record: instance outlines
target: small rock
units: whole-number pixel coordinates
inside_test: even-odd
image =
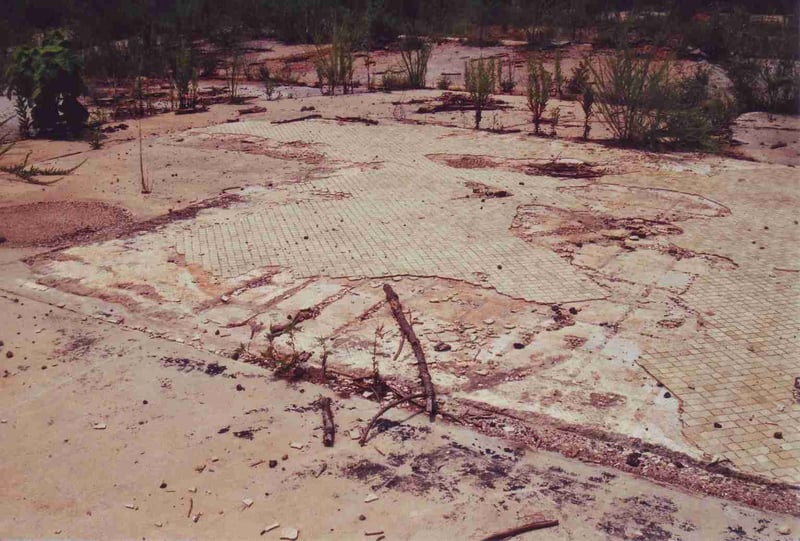
[[[379,498],[377,495],[373,494],[369,494],[364,500],[365,503],[370,503],[379,499]]]
[[[482,320],[484,321],[482,322],[487,325],[493,325],[495,322],[495,320],[490,318]]]
[[[6,357],[10,359],[11,358],[13,358],[14,354],[11,350],[10,350],[6,352]]]
[[[663,396],[668,399],[672,397],[671,393],[669,392],[665,392]]]
[[[579,310],[575,307],[570,307],[568,311],[569,311],[570,314],[575,315],[577,314]]]
[[[266,526],[261,532],[261,536],[265,533],[269,532],[279,527],[281,525],[278,523],[273,523],[273,524]]]
[[[164,489],[166,489],[168,485],[167,484],[167,483],[162,481],[160,485],[159,484],[159,488]]]
[[[303,448],[303,444],[301,443],[294,442],[290,443],[290,445],[291,448],[299,450]]]
[[[444,352],[449,351],[452,349],[450,345],[441,341],[434,346],[434,351],[439,352]]]
[[[283,540],[293,541],[298,539],[299,533],[297,529],[293,528],[285,528],[281,530],[280,539]]]
[[[364,521],[366,520],[366,516],[362,514],[361,515],[360,514],[358,518],[360,521]]]
[[[192,487],[187,490],[192,493],[196,493],[197,492],[197,488],[196,487]]]
[[[161,522],[155,522],[154,525],[159,528],[161,528],[163,525],[163,523]]]
[[[791,530],[789,526],[784,524],[779,527],[778,526],[777,532],[781,535],[789,535],[791,534]]]
[[[278,461],[276,460],[269,460],[268,465],[270,468],[274,468],[277,467],[278,463]]]
[[[139,508],[133,504],[125,504],[125,507],[132,510],[136,510]]]
[[[641,464],[640,460],[641,454],[637,452],[631,452],[626,458],[626,464],[633,467],[637,467]]]
[[[774,438],[777,439],[783,439],[783,433],[779,431],[776,431],[773,435]]]
[[[514,342],[513,345],[514,349],[518,349],[519,350],[525,348],[525,344],[518,342]]]
[[[236,390],[239,391],[243,391],[246,389],[241,384],[237,384],[236,386]]]
[[[107,427],[108,426],[104,423],[98,423],[94,425],[93,424],[93,429],[98,430],[105,430]]]
[[[201,515],[199,512],[192,517],[192,521],[195,523],[197,523],[198,522]]]
[[[220,299],[223,303],[227,303],[230,301],[230,297],[227,295],[222,295],[220,298]]]
[[[714,422],[714,428],[722,428],[722,424],[718,422]]]
[[[503,327],[508,330],[512,330],[517,327],[515,326],[517,325],[509,324],[504,324]]]
[[[243,500],[242,498],[242,503],[248,508],[252,506],[254,502],[251,498],[244,498]]]

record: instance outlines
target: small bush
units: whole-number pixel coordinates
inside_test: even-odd
[[[412,88],[424,88],[426,80],[427,67],[432,51],[432,46],[429,42],[416,38],[407,38],[401,43],[400,50],[408,84]]]
[[[320,47],[314,62],[320,88],[324,94],[326,86],[329,94],[333,97],[337,87],[341,87],[344,94],[351,92],[353,87],[354,60],[352,39],[346,29],[340,28],[334,32],[332,45],[326,50]]]
[[[497,78],[501,92],[509,94],[512,93],[516,85],[514,78],[514,69],[513,60],[509,57],[505,64],[507,69],[503,70],[503,66],[504,62],[500,59],[497,64]]]
[[[553,80],[555,92],[560,99],[563,95],[563,76],[561,64],[561,54],[560,50],[557,50],[555,55],[554,64]]]
[[[182,44],[177,50],[172,71],[172,80],[178,95],[178,107],[181,109],[192,108],[196,105],[197,97],[197,91],[198,71],[195,65],[195,58],[192,49]]]
[[[590,71],[589,65],[590,61],[588,57],[584,57],[572,70],[570,78],[566,86],[568,93],[577,96],[582,95],[586,87],[589,85]]]
[[[449,76],[443,74],[436,80],[436,85],[437,89],[442,90],[449,90],[452,84],[452,81]]]
[[[715,94],[710,91],[708,71],[701,70],[688,77],[673,79],[671,62],[667,61],[657,63],[650,57],[636,57],[629,50],[603,60],[597,69],[591,67],[596,88],[595,95],[599,114],[612,132],[616,140],[625,145],[653,148],[663,146],[688,149],[711,150],[718,148],[720,136],[726,135],[735,110],[732,103],[721,94]]]
[[[546,70],[539,59],[529,58],[527,66],[528,71],[527,75],[526,98],[527,105],[532,114],[535,132],[536,134],[540,134],[540,126],[541,122],[549,96],[552,80],[551,74]]]
[[[497,85],[495,63],[493,59],[485,59],[481,58],[466,62],[464,71],[465,79],[465,86],[470,95],[471,100],[475,106],[475,129],[479,129],[483,110],[489,102],[492,93]]]
[[[225,77],[230,94],[230,102],[233,103],[240,101],[239,89],[244,69],[244,58],[242,54],[238,49],[234,49],[229,62],[225,69]]]
[[[265,95],[267,100],[271,100],[275,94],[276,88],[276,82],[271,75],[268,65],[263,65],[259,66],[258,73],[259,71],[259,78],[264,86]]]
[[[398,68],[394,68],[388,70],[382,74],[381,84],[383,91],[390,92],[396,90],[401,90],[409,88],[409,85],[406,74]]]
[[[557,137],[557,127],[560,120],[560,114],[561,112],[560,107],[556,106],[551,113],[551,137]]]
[[[727,71],[734,87],[734,91],[741,108],[745,111],[765,111],[771,113],[779,113],[796,114],[800,113],[800,72],[795,61],[790,59],[771,60],[763,59],[737,59],[729,64]]]
[[[582,92],[578,98],[582,108],[584,116],[584,124],[583,139],[588,141],[590,130],[590,119],[593,113],[592,109],[595,101],[594,91],[591,85],[585,84]]]

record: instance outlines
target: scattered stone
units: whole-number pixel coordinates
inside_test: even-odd
[[[192,521],[195,523],[197,523],[198,522],[201,515],[201,513],[197,513],[192,517]]]
[[[159,522],[155,522],[154,525],[159,528],[161,528],[163,525],[163,523]]]
[[[718,422],[715,422],[713,426],[715,427],[713,428],[722,428],[722,424]]]
[[[195,493],[197,492],[197,488],[196,487],[192,487],[188,489],[188,492]]]
[[[166,482],[162,481],[159,486],[160,489],[166,489],[168,485],[167,484]]]
[[[220,298],[220,299],[223,303],[227,303],[230,301],[230,297],[227,295],[222,295]]]
[[[503,327],[508,330],[512,330],[517,327],[513,324],[504,324]]]
[[[290,445],[291,448],[299,450],[303,448],[303,444],[301,443],[294,442],[290,443]]]
[[[434,351],[439,352],[444,352],[449,351],[452,349],[450,345],[441,341],[434,346]]]
[[[366,516],[362,514],[360,514],[358,518],[360,522],[361,521],[365,521],[366,520]]]
[[[376,495],[374,494],[370,494],[365,498],[364,502],[366,503],[370,503],[379,499],[380,498]]]
[[[108,426],[104,423],[98,423],[94,425],[93,424],[93,429],[98,430],[105,430],[107,427]]]
[[[525,348],[525,344],[518,342],[514,342],[513,345],[514,349],[518,349],[519,350]]]
[[[665,392],[663,396],[667,399],[671,398],[672,396],[670,392]]]
[[[777,439],[783,439],[783,433],[779,431],[776,431],[773,435],[774,438]]]
[[[299,533],[297,529],[293,528],[285,528],[281,530],[280,539],[283,540],[293,541],[298,539]]]
[[[642,454],[637,452],[631,452],[626,458],[626,464],[632,467],[637,467],[641,465],[640,459]]]
[[[261,531],[260,535],[263,535],[279,527],[281,525],[278,523],[274,523],[272,524],[267,526]]]
[[[132,510],[138,510],[138,507],[133,504],[125,504],[125,507]]]
[[[10,359],[11,358],[13,358],[14,354],[11,350],[10,350],[6,352],[6,357]]]
[[[780,526],[777,530],[777,532],[781,535],[789,535],[791,534],[791,530],[789,526],[784,524]]]
[[[273,459],[274,460],[269,460],[268,465],[270,468],[274,468],[277,467],[278,463],[278,461]]]
[[[236,386],[236,390],[239,391],[243,391],[246,389],[241,384],[237,384]]]
[[[484,319],[483,322],[484,324],[489,325],[493,325],[495,322],[495,320],[490,318],[488,319]]]
[[[250,498],[246,498],[242,499],[242,501],[243,505],[244,504],[246,508],[248,508],[252,506],[254,502],[255,501]]]

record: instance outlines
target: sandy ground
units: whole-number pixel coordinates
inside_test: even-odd
[[[71,310],[5,294],[0,302],[3,338],[0,404],[3,459],[0,468],[3,498],[0,535],[5,538],[279,538],[283,528],[297,528],[301,539],[356,539],[381,530],[386,539],[478,538],[537,518],[560,520],[558,528],[529,534],[519,539],[786,539],[778,530],[800,528],[799,521],[652,484],[619,471],[583,464],[552,453],[532,451],[440,422],[431,424],[421,416],[396,411],[363,449],[352,438],[376,409],[375,403],[356,397],[344,399],[310,383],[287,384],[247,365],[201,352],[197,349],[85,317]],[[333,396],[338,433],[334,448],[322,446],[319,414],[312,405],[319,395]],[[262,534],[274,522],[281,527]]]
[[[536,517],[559,519],[559,528],[519,537],[537,539],[787,539],[798,533],[799,407],[790,394],[797,332],[796,245],[798,119],[747,114],[734,127],[739,159],[686,154],[660,155],[579,142],[582,116],[575,102],[552,100],[563,111],[557,137],[534,137],[521,96],[500,96],[509,107],[484,113],[484,127],[510,133],[473,132],[471,112],[425,113],[443,92],[430,90],[328,97],[299,86],[275,102],[256,97],[246,105],[215,105],[204,113],[143,118],[144,162],[153,193],[141,194],[137,120],[108,135],[99,151],[82,142],[21,141],[4,160],[15,161],[29,152],[37,165],[82,166],[51,187],[34,186],[0,175],[0,264],[4,308],[0,312],[0,417],[4,443],[0,537],[260,537],[280,536],[282,527],[298,528],[301,539],[391,539],[478,538]],[[413,314],[446,408],[463,426],[441,417],[434,425],[409,410],[396,410],[364,449],[351,437],[379,407],[348,379],[286,383],[257,365],[269,327],[302,309],[314,309],[314,317],[275,345],[311,351],[317,367],[323,340],[331,347],[330,366],[349,375],[369,374],[377,344],[384,376],[406,390],[416,379],[411,352],[395,357],[399,335],[378,287],[391,283]],[[321,394],[333,396],[339,431],[334,449],[323,448],[314,400]],[[451,45],[436,50],[429,75],[455,71],[475,49]],[[395,261],[389,267],[371,256],[388,248]],[[336,117],[366,117],[379,125],[344,122]],[[271,62],[302,50],[275,48]],[[268,111],[244,115],[238,111],[255,103]],[[275,125],[311,113],[323,119]],[[586,175],[560,177],[551,164]],[[729,322],[749,321],[757,336]],[[397,60],[385,54],[374,69]],[[243,343],[248,355],[230,358]],[[593,139],[607,135],[595,122]]]

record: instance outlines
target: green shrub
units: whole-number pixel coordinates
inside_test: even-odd
[[[504,72],[503,67],[504,61],[500,58],[497,63],[497,78],[501,92],[509,94],[512,93],[516,85],[514,78],[514,69],[513,60],[509,57],[505,63],[506,67]]]
[[[17,100],[18,114],[23,113],[25,117],[30,109],[31,126],[38,136],[48,134],[54,135],[63,134],[66,130],[75,135],[81,131],[89,115],[78,99],[86,90],[81,75],[81,63],[77,55],[71,50],[65,37],[59,32],[53,32],[43,36],[41,45],[23,46],[17,47],[12,53],[0,85],[0,90],[10,98],[15,95],[21,98]]]
[[[404,71],[399,68],[391,68],[382,74],[381,84],[383,91],[390,92],[396,90],[401,90],[409,88],[407,76]]]
[[[442,90],[449,90],[450,86],[452,85],[452,81],[449,76],[443,74],[436,80],[436,85],[437,89]]]
[[[232,53],[231,57],[225,69],[225,77],[230,94],[230,103],[240,102],[239,89],[244,70],[244,58],[241,52],[238,48],[235,48]]]
[[[654,148],[662,146],[673,148],[704,150],[714,150],[719,147],[720,137],[726,135],[735,111],[732,102],[723,95],[711,93],[708,70],[699,70],[690,76],[674,79],[672,73],[672,64],[668,61],[657,63],[650,57],[637,57],[628,50],[604,59],[597,69],[592,66],[598,112],[618,142],[630,146]]]
[[[526,103],[533,116],[533,121],[536,135],[540,133],[540,126],[541,122],[549,96],[552,82],[551,74],[546,70],[540,60],[532,57],[528,59],[527,68]]]
[[[337,87],[341,87],[344,94],[351,92],[353,88],[354,60],[353,47],[353,40],[349,31],[342,26],[334,32],[332,44],[328,49],[318,48],[314,63],[320,87],[324,94],[326,85],[330,96],[334,95]]]
[[[195,106],[197,99],[197,95],[196,91],[198,78],[198,71],[195,64],[195,56],[191,48],[181,44],[176,51],[175,59],[172,71],[172,77],[173,83],[178,94],[179,108],[183,109]]]
[[[481,58],[472,60],[466,62],[464,71],[465,79],[465,86],[475,107],[475,129],[479,129],[483,110],[489,102],[492,93],[497,85],[495,63],[493,59],[485,59]]]
[[[588,57],[584,57],[572,70],[570,78],[566,85],[568,93],[577,96],[582,95],[585,89],[589,84],[590,70],[589,66],[590,60]]]
[[[795,61],[790,59],[736,59],[729,64],[727,71],[732,82],[737,99],[743,111],[765,111],[771,113],[781,113],[796,114],[800,113],[800,72]]]
[[[411,88],[424,88],[426,80],[427,67],[432,51],[432,46],[429,42],[416,38],[407,38],[400,44],[400,52],[408,83]]]
[[[591,85],[585,83],[583,90],[578,99],[582,108],[584,116],[584,124],[583,139],[588,140],[590,129],[590,119],[593,113],[592,109],[595,101],[594,91]]]

